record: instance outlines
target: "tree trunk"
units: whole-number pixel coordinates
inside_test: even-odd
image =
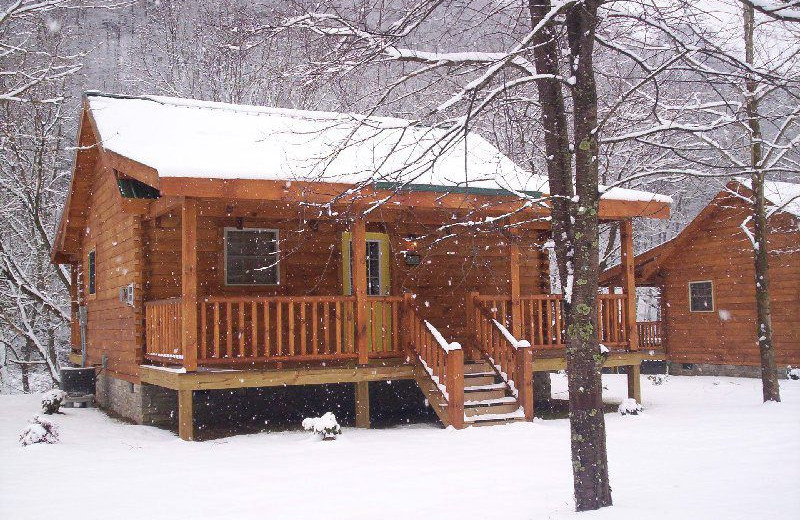
[[[602,384],[601,373],[603,358],[599,351],[597,332],[597,302],[599,267],[598,186],[597,93],[592,60],[594,37],[599,1],[587,0],[568,11],[566,21],[574,80],[572,99],[574,107],[573,129],[575,145],[575,175],[577,206],[574,216],[573,246],[574,250],[574,280],[571,305],[567,319],[567,366],[569,382],[572,454],[576,507],[578,511],[598,509],[612,504],[608,472],[605,424],[602,406]]]
[[[567,10],[566,21],[570,49],[569,66],[574,77],[572,95],[574,109],[573,124],[575,160],[574,189],[566,111],[560,82],[544,79],[537,83],[542,112],[552,205],[552,225],[559,270],[565,296],[566,350],[570,411],[571,445],[576,508],[579,512],[612,505],[607,462],[605,426],[602,405],[601,357],[597,337],[597,301],[599,265],[598,188],[597,94],[592,59],[598,0],[587,0]],[[534,55],[537,73],[559,75],[557,44],[554,31],[552,27],[539,33],[534,42]],[[538,24],[551,9],[550,0],[529,0],[532,25]]]
[[[547,164],[550,193],[553,198],[551,202],[552,234],[554,240],[559,278],[562,289],[568,287],[568,280],[572,271],[570,250],[571,234],[569,207],[574,193],[572,182],[572,155],[570,147],[564,98],[560,82],[549,79],[538,79],[536,83],[541,109],[544,132],[545,152],[548,158]],[[538,74],[559,75],[559,51],[555,28],[548,23],[542,30],[538,31],[533,40],[536,69]],[[529,5],[532,26],[536,26],[551,10],[551,0],[530,0]]]
[[[760,353],[763,400],[780,402],[780,394],[773,342],[773,333],[771,321],[771,314],[768,245],[768,229],[764,193],[764,183],[765,173],[762,168],[762,135],[759,118],[756,92],[758,85],[751,73],[746,78],[746,102],[747,122],[750,132],[751,162],[752,171],[751,178],[753,197],[753,217],[754,227],[753,238],[755,273],[755,286],[757,311],[756,332]],[[751,66],[754,61],[754,8],[750,5],[744,4],[744,29],[746,62]]]

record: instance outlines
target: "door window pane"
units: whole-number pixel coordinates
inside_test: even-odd
[[[382,295],[381,280],[380,245],[380,241],[376,240],[366,240],[366,264],[367,286],[366,294],[370,296],[378,296]],[[350,269],[350,289],[349,293],[353,295],[353,249],[351,240],[350,245],[350,253],[349,257]]]

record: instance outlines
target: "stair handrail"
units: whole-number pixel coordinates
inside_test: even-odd
[[[410,330],[410,338],[409,349],[420,363],[439,390],[447,403],[447,414],[450,424],[456,429],[464,428],[464,357],[461,345],[457,342],[448,342],[435,326],[427,320],[422,319],[411,298],[405,297],[405,311],[408,318],[407,326]]]
[[[505,382],[523,409],[527,420],[531,420],[533,416],[533,360],[531,344],[528,340],[519,340],[501,323],[495,318],[495,314],[476,299],[473,303],[475,312],[474,320],[475,345],[480,352],[491,364],[494,369]]]

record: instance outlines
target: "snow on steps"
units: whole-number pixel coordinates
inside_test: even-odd
[[[464,404],[467,406],[487,406],[501,404],[505,404],[516,403],[517,401],[514,397],[510,396],[504,396],[502,397],[493,398],[478,400],[466,400]]]
[[[486,390],[492,390],[505,389],[508,387],[503,383],[496,383],[477,385],[466,386],[466,381],[465,383],[465,392],[477,391]]]

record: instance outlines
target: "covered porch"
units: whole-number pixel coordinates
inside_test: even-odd
[[[194,390],[294,384],[356,383],[358,425],[368,426],[369,407],[367,385],[370,380],[416,379],[445,425],[468,426],[464,410],[471,398],[464,391],[471,363],[488,361],[505,387],[525,419],[533,418],[532,372],[564,369],[563,295],[549,293],[549,266],[540,246],[549,239],[549,230],[534,218],[510,235],[496,230],[477,237],[467,251],[456,248],[462,238],[457,238],[440,253],[433,253],[425,241],[436,243],[438,236],[425,237],[401,215],[383,213],[380,219],[348,216],[312,221],[303,217],[301,208],[285,205],[276,224],[272,208],[260,214],[259,204],[183,198],[170,205],[160,201],[145,214],[143,276],[141,381],[179,391],[181,437],[192,438],[191,395]],[[286,251],[276,246],[277,284],[248,286],[227,284],[226,229],[266,229],[280,225],[282,230],[293,226],[309,238]],[[631,366],[631,395],[638,398],[639,333],[632,317],[631,284],[598,296],[598,338],[608,349],[607,366]],[[441,212],[414,212],[418,227],[442,221]],[[315,279],[306,268],[326,252],[324,272]],[[629,218],[622,221],[624,244],[633,245]],[[453,272],[465,272],[453,289]],[[303,261],[292,263],[290,253]],[[280,240],[292,240],[288,231]]]

